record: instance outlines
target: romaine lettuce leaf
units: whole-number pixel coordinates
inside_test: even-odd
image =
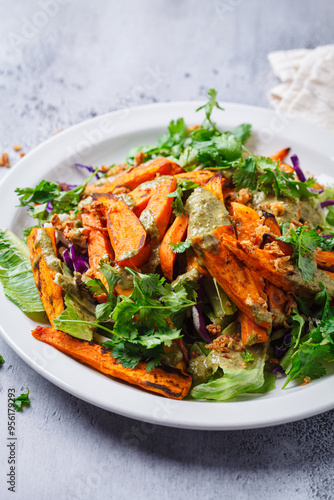
[[[206,383],[204,383],[194,387],[191,392],[191,396],[196,399],[206,399],[220,401],[224,401],[245,393],[262,392],[261,388],[264,388],[265,381],[264,372],[264,367],[266,355],[266,348],[263,348],[261,353],[257,356],[255,358],[254,362],[250,364],[249,368],[244,369],[236,368],[229,368],[223,367],[224,375],[219,378]],[[268,391],[272,385],[273,384],[269,384]]]
[[[6,297],[16,304],[24,313],[29,314],[45,312],[36,287],[30,262],[29,251],[27,245],[8,229],[4,231],[0,230],[0,278]]]

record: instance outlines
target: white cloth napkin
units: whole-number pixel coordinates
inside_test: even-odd
[[[271,52],[267,55],[274,74],[283,82],[270,90],[268,96],[270,103],[279,113],[283,113],[298,115],[306,120],[334,131],[334,45],[327,45],[311,49],[301,49]]]

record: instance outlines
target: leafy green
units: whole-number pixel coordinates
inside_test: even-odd
[[[199,385],[194,387],[191,392],[191,396],[197,399],[206,399],[220,401],[224,401],[242,394],[257,392],[263,387],[265,382],[264,373],[264,367],[266,356],[266,349],[263,349],[261,355],[256,357],[250,368],[242,369],[223,368],[224,374],[223,376],[214,380]]]
[[[239,141],[243,144],[249,139],[252,133],[252,126],[249,124],[244,123],[239,125],[232,130],[232,133],[237,139]]]
[[[5,361],[2,355],[0,355],[0,365],[4,364]]]
[[[323,361],[334,362],[334,309],[330,304],[330,298],[323,284],[320,282],[322,290],[316,296],[315,300],[316,304],[320,305],[321,309],[318,315],[321,320],[315,329],[301,337],[300,342],[293,345],[286,354],[281,361],[281,365],[286,372],[287,379],[283,387],[284,389],[291,380],[307,377],[314,379],[324,376],[326,371]]]
[[[171,248],[174,253],[182,253],[184,252],[191,247],[191,241],[189,240],[185,240],[187,241],[181,242],[182,241],[175,243],[171,242],[169,243],[169,247]]]
[[[101,282],[102,287],[104,288],[104,292],[101,293],[107,293],[107,302],[97,305],[95,314],[98,321],[107,321],[109,318],[117,303],[117,296],[113,293],[116,283],[120,280],[120,275],[108,264],[102,261],[101,261],[98,268],[105,278],[107,282],[108,286],[108,291]]]
[[[295,349],[298,345],[300,341],[305,323],[305,319],[295,310],[293,310],[293,315],[290,316],[292,321],[292,327],[291,331],[292,339],[292,343],[294,342]]]
[[[116,344],[111,341],[105,341],[102,346],[112,349],[112,356],[123,366],[127,368],[135,368],[141,360],[150,358],[150,361],[146,365],[146,370],[149,372],[159,364],[163,355],[166,355],[162,344],[152,348],[147,348],[142,345],[125,341],[122,341]]]
[[[321,238],[317,232],[309,226],[301,226],[295,229],[291,228],[288,233],[278,238],[279,240],[292,245],[294,252],[292,256],[297,261],[297,265],[302,272],[302,276],[305,281],[311,281],[314,279],[315,271],[315,264],[313,260],[313,254],[316,249],[321,243]]]
[[[11,399],[13,402],[13,406],[16,411],[22,411],[23,407],[26,406],[30,406],[31,402],[29,398],[29,389],[27,389],[27,392],[22,394],[19,396],[15,398],[11,398]]]
[[[91,181],[98,171],[98,167],[85,181],[73,189],[68,191],[62,191],[60,184],[43,180],[34,188],[18,188],[14,191],[18,194],[20,201],[20,207],[29,207],[28,215],[38,219],[40,224],[44,220],[49,220],[54,213],[60,214],[64,213],[68,213],[72,210],[76,210],[82,194],[87,184]],[[50,201],[52,205],[52,211],[50,214],[47,208]]]
[[[316,194],[307,189],[315,185],[315,179],[310,178],[303,182],[297,181],[292,173],[283,172],[279,167],[279,162],[276,162],[269,158],[265,157],[257,156],[251,153],[244,147],[245,151],[251,155],[236,165],[233,173],[233,180],[236,185],[237,189],[246,188],[253,192],[259,190],[268,193],[274,192],[277,198],[281,196],[296,199],[306,198],[318,196]]]
[[[80,307],[79,309],[77,302],[69,295],[65,295],[64,302],[65,300],[66,309],[56,318],[53,321],[56,328],[69,334],[74,337],[84,340],[91,341],[93,338],[93,334],[96,328],[94,324],[95,318],[92,314]]]
[[[214,89],[210,89],[208,92],[208,98],[209,96],[208,102],[204,105],[198,108],[196,111],[199,111],[203,109],[205,110],[206,119],[203,123],[203,127],[206,128],[211,128],[216,131],[219,132],[219,131],[216,127],[215,123],[212,121],[211,116],[212,112],[215,107],[221,110],[225,109],[223,107],[222,109],[217,101],[217,91]]]
[[[173,212],[175,216],[180,216],[186,213],[183,203],[182,198],[187,195],[187,192],[194,189],[198,187],[198,183],[193,182],[185,179],[182,179],[178,184],[177,189],[171,193],[166,196],[169,197],[175,198],[172,204]]]
[[[45,312],[43,306],[36,288],[30,261],[29,252],[27,245],[8,229],[4,231],[0,230],[0,278],[6,297],[16,304],[24,313],[28,314]]]
[[[334,249],[334,236],[330,237],[332,238],[321,238],[320,243],[319,241],[319,246],[322,250],[327,251],[333,251]]]
[[[254,356],[251,352],[244,350],[241,354],[242,358],[246,361],[244,362],[253,362],[254,360]]]

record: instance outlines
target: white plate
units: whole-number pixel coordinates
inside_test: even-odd
[[[36,325],[1,293],[0,300],[0,316],[2,335],[6,341],[26,363],[47,379],[68,392],[99,407],[133,418],[163,425],[195,429],[220,430],[254,428],[289,422],[321,413],[334,407],[333,374],[304,386],[292,387],[282,391],[279,382],[277,389],[265,395],[246,396],[236,401],[220,403],[193,401],[176,401],[150,394],[107,377],[59,352],[46,344],[36,341],[30,333]],[[13,168],[0,185],[0,227],[10,229],[20,236],[23,227],[31,224],[23,209],[16,208],[18,201],[14,191],[18,187],[34,186],[42,179],[55,180],[72,183],[84,178],[84,173],[72,165],[77,161],[91,165],[111,164],[122,161],[131,147],[142,144],[154,143],[158,135],[165,130],[170,120],[183,116],[189,125],[198,123],[204,116],[193,111],[202,103],[192,102],[180,102],[154,105],[118,111],[84,122],[54,136],[27,155]],[[225,103],[225,112],[216,112],[214,118],[221,127],[228,130],[243,122],[252,123],[256,140],[252,142],[258,153],[269,154],[288,146],[299,156],[303,170],[317,174],[333,174],[334,138],[332,133],[310,125],[294,118],[283,117],[271,111],[249,106]]]

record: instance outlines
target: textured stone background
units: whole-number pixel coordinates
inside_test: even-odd
[[[277,82],[270,72],[266,54],[272,50],[317,46],[333,42],[334,3],[330,0],[224,0],[203,2],[199,0],[111,0],[52,0],[48,1],[1,0],[0,5],[0,151],[9,151],[13,164],[18,156],[11,147],[19,141],[27,152],[57,131],[88,118],[127,105],[131,106],[159,101],[197,99],[203,96],[209,87],[215,87],[223,100],[267,106],[266,91]],[[100,410],[69,395],[42,378],[24,364],[1,339],[0,350],[7,362],[0,370],[1,419],[0,430],[0,498],[13,498],[6,490],[5,404],[8,387],[31,388],[32,407],[17,417],[18,437],[18,499],[116,498],[122,499],[273,499],[334,498],[333,477],[334,459],[333,412],[292,424],[267,429],[229,432],[195,432],[146,425]],[[147,74],[158,74],[155,85],[147,86]]]

